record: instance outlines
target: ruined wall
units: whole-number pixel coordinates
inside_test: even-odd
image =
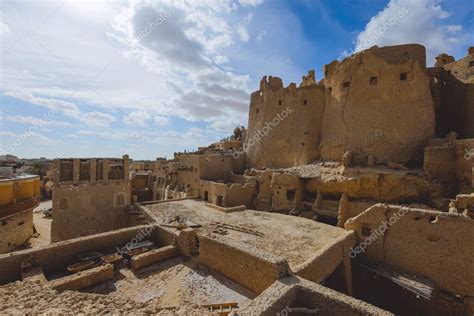
[[[457,193],[468,193],[472,192],[474,187],[473,178],[474,156],[474,139],[455,140],[437,139],[433,145],[425,148],[424,170],[427,174],[428,180],[434,184],[434,188],[438,190],[441,196],[454,198]]]
[[[86,184],[69,187],[60,186],[53,189],[53,217],[51,231],[51,236],[53,241],[59,241],[113,230],[125,227],[127,222],[127,214],[124,207],[129,204],[130,194],[130,183],[117,183],[100,184],[90,185]]]
[[[83,253],[94,251],[113,251],[121,248],[139,235],[153,228],[149,239],[157,245],[162,246],[168,245],[170,238],[167,237],[167,232],[158,226],[142,225],[143,226],[132,227],[85,237],[59,242],[40,248],[22,250],[10,255],[0,255],[0,285],[21,279],[21,263],[30,263],[34,265],[42,265],[46,273],[65,269],[70,264],[77,261],[77,255]]]
[[[438,65],[438,67],[429,69],[430,74],[434,83],[432,84],[433,96],[435,100],[439,102],[437,109],[437,137],[445,137],[447,133],[452,131],[457,133],[459,138],[474,138],[474,55],[472,52],[465,57],[457,61],[452,60],[447,63]]]
[[[184,191],[190,191],[194,194],[197,194],[199,187],[199,182],[201,174],[201,169],[200,156],[194,155],[182,155],[178,157],[180,165],[177,170],[177,189]]]
[[[457,61],[453,61],[441,66],[448,71],[462,82],[474,84],[474,53],[471,47],[468,51],[466,57],[462,58]]]
[[[153,189],[153,193],[154,199],[161,200],[172,198],[176,198],[199,195],[200,189],[200,180],[203,179],[211,181],[219,181],[230,182],[235,173],[241,174],[244,170],[244,156],[234,157],[230,154],[220,154],[182,154],[177,157],[178,162],[161,163],[157,163],[157,179]]]
[[[255,299],[242,308],[241,315],[260,315],[264,316],[285,315],[310,315],[315,314],[323,316],[344,315],[352,315],[350,316],[363,315],[382,315],[387,316],[392,314],[367,303],[333,290],[322,285],[304,280],[297,277],[291,276],[276,281],[271,286]]]
[[[381,48],[375,47],[357,54],[340,62],[335,61],[325,67],[326,104],[322,125],[320,150],[322,160],[340,160],[346,150],[373,155],[376,161],[391,161],[404,163],[410,160],[422,161],[423,147],[435,132],[435,116],[433,102],[430,91],[430,80],[425,67],[425,48],[420,45],[402,45]]]
[[[148,201],[152,200],[153,194],[153,178],[152,171],[133,172],[132,176],[131,185],[133,199],[135,199],[139,202]]]
[[[85,159],[55,160],[55,174],[52,205],[53,210],[51,232],[52,241],[59,241],[113,230],[125,227],[127,223],[127,217],[126,206],[131,203],[131,188],[128,170],[128,155],[121,159]]]
[[[255,193],[256,195],[253,202],[255,209],[262,210],[267,210],[271,209],[272,199],[272,190],[271,186],[273,171],[269,170],[256,170],[254,169],[249,172],[247,176],[251,178],[255,179]]]
[[[231,172],[238,174],[242,174],[245,168],[245,156],[240,156],[236,158],[231,155],[215,154],[210,154],[208,155],[203,155],[199,156],[200,172],[200,178],[208,180],[220,180],[229,181],[231,176]]]
[[[355,230],[360,244],[378,232],[378,236],[370,242],[365,241],[366,247],[364,251],[356,254],[360,259],[373,263],[383,263],[401,271],[429,278],[440,288],[450,292],[454,295],[459,294],[461,299],[474,296],[474,266],[472,262],[474,230],[474,221],[470,218],[455,214],[415,209],[392,205],[377,204],[356,217],[351,219],[345,224],[345,228]]]
[[[303,192],[303,184],[301,180],[297,174],[285,173],[274,173],[272,177],[271,185],[272,191],[272,210],[295,210],[300,208]]]
[[[306,181],[304,190],[315,193],[319,191],[326,196],[335,198],[338,200],[343,193],[347,193],[348,197],[352,199],[364,199],[382,202],[398,202],[402,201],[409,202],[415,202],[421,198],[429,196],[431,191],[431,183],[425,179],[421,173],[403,171],[385,170],[382,169],[376,172],[359,173],[355,172],[343,177],[332,177],[323,180],[316,178],[311,178]]]
[[[307,164],[317,159],[328,160],[340,160],[346,151],[352,151],[362,156],[373,155],[376,162],[390,161],[404,163],[412,160],[421,162],[423,155],[423,147],[435,134],[435,113],[431,81],[426,69],[425,49],[422,45],[411,44],[379,48],[373,47],[340,62],[335,61],[325,66],[324,81],[317,84],[311,73],[304,77],[299,89],[294,82],[284,89],[281,78],[265,76],[261,81],[260,89],[251,95],[247,137],[243,148],[247,154],[248,167],[286,167]]]
[[[463,133],[464,138],[474,138],[474,83],[467,83],[466,86],[465,96],[464,103],[464,117],[463,121],[464,135]],[[474,82],[474,74],[472,77]],[[471,67],[474,69],[474,66]],[[474,57],[473,60],[474,63]]]
[[[264,76],[260,83],[260,89],[251,95],[248,126],[244,148],[246,150],[249,167],[286,167],[310,163],[318,157],[317,146],[319,141],[321,121],[324,109],[324,86],[313,84],[297,88],[293,82],[285,89],[280,78]]]
[[[239,183],[231,183],[227,184],[210,181],[200,180],[201,185],[199,195],[202,199],[216,205],[226,207],[230,207],[244,205],[248,207],[250,206],[255,190],[255,184],[251,182],[243,184]]]
[[[29,209],[0,219],[0,253],[4,253],[12,251],[15,248],[23,244],[30,238],[33,233],[33,209]]]

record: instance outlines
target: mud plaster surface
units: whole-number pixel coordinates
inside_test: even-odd
[[[16,282],[0,287],[0,315],[13,314],[47,314],[52,315],[78,313],[90,315],[105,314],[147,314],[170,315],[203,315],[208,311],[200,305],[207,304],[230,302],[237,302],[241,306],[254,298],[254,294],[196,264],[189,260],[185,261],[181,258],[171,259],[136,272],[126,269],[117,271],[113,280],[88,289],[82,292],[72,291],[66,291],[59,293],[44,285],[32,282]]]
[[[302,218],[274,213],[248,210],[232,213],[224,213],[208,206],[204,202],[196,200],[183,200],[174,202],[163,203],[145,206],[156,216],[158,221],[165,217],[163,214],[173,217],[177,215],[203,226],[198,230],[200,234],[210,234],[221,240],[234,240],[257,248],[287,260],[291,269],[314,257],[317,251],[339,242],[352,232],[332,226]],[[214,221],[244,227],[263,234],[262,236],[227,229],[228,235],[212,234],[212,227],[208,225]]]

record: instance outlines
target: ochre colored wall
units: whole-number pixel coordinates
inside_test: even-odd
[[[4,253],[8,252],[12,250],[16,247],[24,243],[29,239],[33,232],[33,214],[32,209],[26,211],[20,212],[10,216],[0,219],[0,253]]]
[[[312,163],[316,159],[339,161],[347,150],[366,155],[373,155],[376,162],[384,162],[388,161],[405,163],[411,160],[422,161],[423,149],[429,140],[435,136],[435,111],[431,88],[431,78],[426,70],[425,47],[415,44],[379,48],[374,47],[339,62],[335,61],[325,66],[324,80],[297,87],[293,82],[285,89],[280,78],[274,77],[263,77],[258,91],[251,94],[248,129],[243,149],[247,151],[247,167],[288,167]],[[290,113],[283,119],[276,119],[285,111]],[[406,74],[406,80],[401,80],[401,74]],[[278,124],[269,124],[278,120]]]
[[[294,82],[284,89],[281,79],[274,77],[264,77],[261,81],[259,90],[251,94],[248,129],[244,146],[247,154],[248,164],[251,167],[263,166],[270,167],[287,167],[309,163],[318,157],[317,149],[322,117],[324,109],[324,85],[314,85],[297,88]]]
[[[21,178],[4,180],[0,181],[0,208],[5,207],[11,204],[16,200],[16,202],[37,197],[40,195],[40,181],[39,176],[32,176],[27,178]]]
[[[51,230],[51,235],[52,241],[60,241],[122,228],[126,227],[127,219],[127,214],[124,209],[130,200],[130,182],[122,180],[109,180],[109,183],[105,184],[98,183],[94,185],[86,184],[57,186],[53,187],[53,218]],[[123,205],[116,205],[118,193],[123,195]],[[61,208],[67,203],[66,209]]]
[[[322,160],[340,160],[346,150],[373,155],[377,162],[390,161],[404,163],[410,160],[422,161],[423,148],[435,134],[435,111],[430,89],[430,78],[420,59],[401,54],[398,59],[393,59],[390,46],[383,49],[373,48],[339,62],[335,62],[325,67],[326,103],[322,126],[320,150]],[[420,45],[403,45],[409,50],[419,52],[414,56],[424,56],[425,48]],[[406,74],[406,80],[401,80],[401,73]],[[401,47],[393,47],[398,52]]]

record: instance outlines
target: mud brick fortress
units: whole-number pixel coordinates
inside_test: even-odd
[[[130,312],[232,315],[298,315],[310,312],[320,315],[473,315],[474,308],[474,47],[459,61],[444,53],[438,56],[434,67],[427,67],[425,48],[417,43],[385,47],[373,47],[342,60],[325,65],[320,80],[313,69],[303,76],[300,84],[290,83],[286,88],[279,77],[264,76],[257,91],[250,95],[248,126],[237,128],[231,137],[192,152],[175,153],[173,159],[142,162],[130,161],[127,155],[120,159],[57,159],[54,173],[52,239],[57,242],[42,248],[23,250],[0,256],[0,296],[11,297],[16,292],[31,293],[31,300],[39,301],[43,295],[55,295],[58,308],[66,308],[78,300],[80,311],[95,312],[92,301],[107,305],[111,312]],[[46,310],[40,303],[29,311]]]

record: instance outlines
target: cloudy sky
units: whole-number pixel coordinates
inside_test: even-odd
[[[229,135],[237,124],[246,124],[250,92],[256,90],[262,75],[280,76],[286,85],[292,82],[299,82],[308,69],[315,69],[319,80],[324,64],[370,46],[422,42],[427,48],[427,63],[432,66],[435,55],[445,52],[460,58],[466,55],[467,47],[474,44],[474,6],[472,0],[441,1],[435,0],[341,0],[337,1],[297,0],[153,0],[148,1],[102,0],[0,0],[0,155],[8,153],[23,157],[65,157],[120,156],[128,152],[133,159],[154,159],[160,156],[171,157],[174,152],[206,145]],[[403,16],[394,24],[389,21],[396,14]]]

